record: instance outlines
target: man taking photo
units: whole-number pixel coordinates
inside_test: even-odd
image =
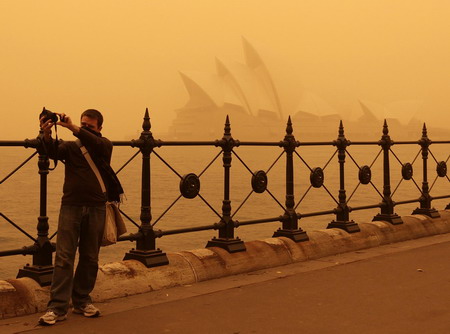
[[[40,119],[40,125],[44,135],[44,145],[50,158],[61,160],[65,163],[65,175],[61,205],[58,222],[56,252],[54,264],[54,269],[47,311],[39,320],[40,325],[52,325],[59,321],[66,319],[71,299],[73,306],[73,312],[89,317],[96,317],[100,315],[100,311],[92,303],[90,294],[95,285],[98,268],[99,253],[105,220],[105,203],[109,197],[114,197],[110,200],[120,200],[119,196],[122,189],[117,181],[113,188],[107,185],[116,182],[115,175],[111,176],[111,170],[109,166],[113,147],[111,142],[101,135],[103,116],[98,110],[88,109],[82,113],[79,126],[73,123],[71,117],[64,114],[54,113],[51,118],[44,114]],[[103,193],[97,178],[81,151],[78,143],[74,141],[63,141],[55,146],[55,140],[51,137],[53,125],[58,125],[71,131],[86,148],[100,171],[107,187],[107,195]],[[79,252],[79,261],[74,275],[74,264],[77,247]]]

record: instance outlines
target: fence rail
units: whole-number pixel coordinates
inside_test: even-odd
[[[438,161],[430,148],[433,145],[450,143],[450,141],[430,141],[425,124],[420,139],[413,141],[393,141],[390,136],[387,121],[384,122],[381,139],[377,141],[351,141],[346,138],[342,121],[339,125],[337,138],[333,141],[313,142],[300,142],[295,139],[291,119],[288,119],[284,138],[279,141],[239,141],[232,138],[230,120],[226,117],[223,138],[213,141],[167,141],[156,139],[152,136],[149,114],[146,109],[140,138],[129,141],[113,141],[114,146],[130,147],[140,149],[115,173],[120,173],[128,164],[140,154],[142,159],[140,223],[136,222],[126,213],[121,211],[122,215],[138,228],[136,232],[119,237],[119,241],[135,241],[137,246],[125,254],[124,259],[136,259],[148,267],[168,264],[167,255],[156,246],[156,239],[165,236],[209,230],[218,230],[218,235],[207,242],[206,247],[221,247],[230,252],[245,251],[245,243],[234,235],[236,227],[276,222],[280,222],[281,226],[274,232],[273,237],[283,236],[299,242],[308,240],[308,235],[299,225],[299,219],[333,214],[336,218],[328,224],[327,228],[339,228],[351,233],[358,233],[360,229],[357,223],[350,219],[350,212],[379,208],[380,212],[372,219],[386,221],[392,224],[403,224],[401,217],[395,213],[395,206],[414,203],[419,203],[419,207],[411,213],[439,217],[439,213],[432,205],[433,200],[450,198],[450,190],[448,195],[432,196],[430,193],[439,177],[450,180],[447,174],[447,165],[450,155],[443,161]],[[0,256],[25,255],[33,255],[33,264],[20,269],[17,277],[31,277],[42,285],[50,285],[53,268],[52,255],[56,247],[52,240],[56,234],[49,236],[49,227],[47,213],[47,177],[49,173],[49,159],[43,147],[43,132],[36,139],[20,141],[0,141],[0,146],[13,146],[37,149],[34,153],[10,173],[0,181],[0,185],[37,155],[40,180],[40,208],[37,227],[37,238],[33,237],[1,212],[2,219],[32,240],[33,244],[19,249],[0,251]],[[199,197],[217,218],[218,222],[207,225],[165,230],[154,229],[155,224],[183,197],[190,199]],[[192,173],[182,176],[155,149],[165,146],[200,146],[220,148],[220,151],[199,175]],[[170,169],[180,180],[180,194],[164,211],[161,216],[153,221],[151,201],[151,157],[158,159]],[[223,192],[221,213],[215,210],[200,192],[200,178],[218,158],[222,156],[223,168]],[[280,208],[281,215],[258,219],[238,221],[234,217],[253,193],[267,193]],[[233,158],[237,159],[251,175],[252,190],[233,213],[230,200],[231,184],[230,172]],[[281,149],[281,153],[267,170],[252,171],[234,148],[241,147],[275,147]],[[323,188],[337,206],[321,211],[300,213],[297,209],[312,188]],[[284,155],[285,159],[285,193],[284,204],[268,189],[268,174]],[[323,167],[311,167],[299,151],[300,147],[319,147],[321,146],[335,147],[334,152]],[[294,162],[297,158],[310,172],[310,184],[297,203],[294,196]],[[349,203],[359,186],[372,186],[380,197],[380,202],[372,204],[352,207]],[[350,146],[379,146],[379,150],[371,164],[360,166],[349,149]],[[339,194],[334,194],[327,187],[324,181],[325,170],[337,155],[339,171]],[[420,195],[416,198],[393,201],[392,197],[402,182],[410,180],[414,183]],[[393,149],[393,145],[416,145],[420,149],[412,162],[402,162]],[[358,184],[349,196],[347,196],[345,163],[351,161],[358,168]],[[372,167],[378,159],[382,159],[383,188],[379,190],[372,181]],[[391,183],[391,160],[401,165],[402,177],[392,192]],[[422,161],[422,178],[421,183],[414,178],[413,165],[420,156]],[[430,187],[428,170],[430,157],[436,164],[436,176]],[[450,204],[445,208],[450,209]]]

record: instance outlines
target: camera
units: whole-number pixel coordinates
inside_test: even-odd
[[[54,123],[56,123],[58,120],[58,115],[49,110],[45,109],[45,106],[39,116],[39,120],[40,119],[44,116],[43,121],[44,123],[49,120],[50,120]],[[64,121],[64,117],[61,116],[59,117],[61,121]]]
[[[43,117],[44,117],[42,121],[45,123],[46,121],[50,120],[54,123],[56,123],[58,120],[58,115],[54,113],[49,110],[45,109],[45,106],[39,116],[39,120],[40,119]]]

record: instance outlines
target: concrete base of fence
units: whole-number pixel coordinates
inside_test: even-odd
[[[431,218],[419,215],[402,216],[404,223],[400,225],[392,225],[386,222],[380,221],[359,224],[360,232],[351,234],[339,229],[327,229],[308,232],[309,241],[296,243],[289,239],[282,237],[246,242],[247,252],[229,253],[223,249],[214,247],[172,253],[168,253],[169,265],[152,268],[147,268],[140,262],[132,260],[110,263],[100,266],[96,286],[92,294],[93,301],[102,301],[182,285],[273,267],[320,258],[331,255],[379,246],[386,244],[446,233],[450,233],[450,210],[440,212],[441,218]],[[34,280],[27,278],[0,281],[0,319],[44,311],[49,297],[49,287],[40,287]]]

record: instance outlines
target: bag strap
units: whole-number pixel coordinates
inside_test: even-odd
[[[98,169],[85,146],[82,145],[81,141],[77,138],[76,142],[85,158],[96,176],[100,184],[102,192],[106,195],[106,188],[100,173]]]

